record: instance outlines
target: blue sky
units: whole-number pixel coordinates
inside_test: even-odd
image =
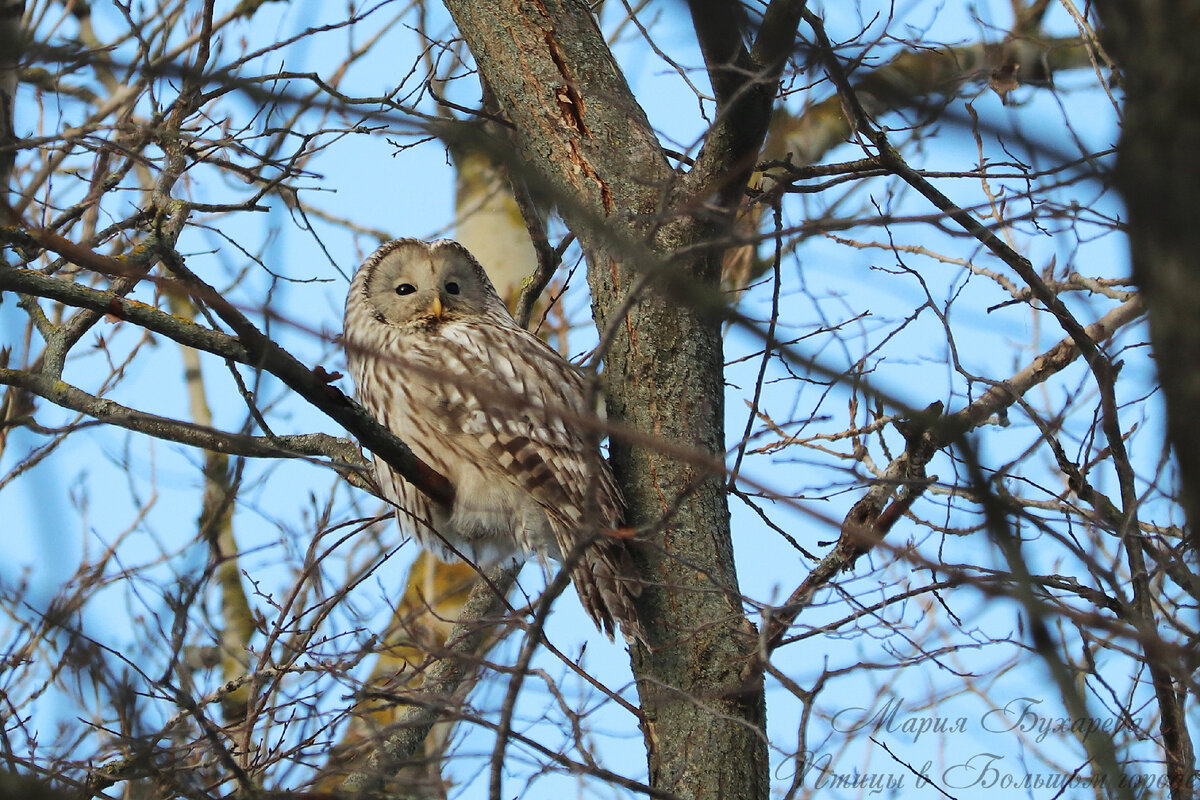
[[[978,375],[1003,379],[1062,337],[1062,332],[1023,304],[986,312],[1005,298],[992,281],[929,255],[885,247],[921,247],[999,272],[1003,267],[979,248],[921,223],[858,229],[804,240],[782,265],[781,339],[812,333],[796,349],[838,371],[871,352],[871,384],[916,408],[940,399],[953,411],[968,400],[962,376],[949,367],[943,324],[923,303],[922,278],[935,305],[945,304],[964,368]],[[116,544],[119,568],[138,572],[138,581],[115,581],[81,615],[90,635],[121,651],[164,621],[167,598],[203,570],[207,551],[194,540],[201,456],[189,448],[96,428],[74,434],[61,450],[0,491],[0,512],[11,520],[0,578],[7,588],[28,577],[30,606],[44,610],[80,566]],[[987,729],[981,720],[998,702],[1033,696],[1047,709],[1058,703],[1039,662],[1002,640],[1022,641],[1016,606],[963,586],[935,604],[927,595],[884,611],[890,627],[847,626],[779,651],[776,666],[805,687],[826,667],[837,672],[819,705],[826,714],[901,699],[900,723],[932,716],[967,722],[936,740],[893,730],[886,739],[899,757],[918,765],[928,756],[947,768],[995,751],[1013,776],[1045,769],[1019,738]],[[268,293],[284,319],[273,322],[276,338],[308,363],[345,371],[332,337],[339,332],[346,278],[374,243],[335,224],[314,221],[319,242],[294,212],[272,199],[270,212],[207,219],[215,231],[191,230],[180,243],[190,267],[221,289],[239,279],[230,299],[254,310]],[[446,235],[453,224],[453,172],[444,149],[436,140],[398,151],[395,141],[411,141],[411,125],[384,119],[380,131],[328,136],[303,185],[305,202],[398,236]],[[301,462],[248,463],[235,525],[245,554],[240,565],[258,585],[260,606],[288,592],[327,497],[335,521],[375,512],[380,503],[346,486],[332,473]],[[982,84],[965,92],[981,119],[993,126],[980,142],[989,162],[1007,162],[1021,132],[1071,151],[1075,135],[1096,151],[1115,144],[1117,118],[1090,73],[1061,76],[1055,92],[1022,87],[1009,107]],[[821,553],[865,482],[845,461],[801,449],[748,459],[743,475],[795,502],[768,501],[773,519],[806,547]],[[890,33],[950,45],[1003,35],[1009,3],[941,4],[913,1],[887,19],[885,4],[818,6],[835,41],[860,34],[863,20],[874,20],[859,44]],[[1036,264],[1115,278],[1128,271],[1124,239],[1088,222],[1088,214],[1117,217],[1121,208],[1092,181],[1044,192],[1064,207],[1079,206],[1078,231],[1044,233],[1022,224],[1012,226],[1013,244]],[[704,128],[695,95],[627,26],[613,49],[663,141],[691,149]],[[760,604],[782,601],[812,565],[735,499],[731,517],[742,591]],[[817,419],[796,429],[812,432],[847,428],[848,389],[795,380],[778,361],[770,366],[763,405],[775,421]],[[186,410],[176,347],[164,340],[143,347],[110,397],[139,408],[182,417]],[[890,183],[869,181],[787,201],[783,225],[799,225],[832,208],[837,215],[931,214],[928,204]],[[593,709],[589,691],[548,656],[538,662],[596,726],[595,743],[605,762],[636,778],[644,777],[641,737],[630,717],[610,704]],[[838,581],[853,597],[827,590],[801,622],[815,629],[904,586],[933,579],[881,549],[863,560],[872,565]],[[549,635],[570,654],[583,652],[584,664],[611,687],[629,685],[625,653],[595,633],[569,592],[551,617]],[[422,79],[407,72],[420,53],[417,33],[398,25],[345,77],[354,94],[379,95]],[[333,4],[301,0],[262,6],[253,23],[227,32],[216,62],[236,57],[243,37],[254,47],[340,18]],[[360,642],[386,615],[414,548],[405,544],[350,595],[328,624],[352,628]],[[403,8],[383,3],[353,33],[332,31],[262,59],[263,67],[331,75],[351,42],[360,43]],[[840,773],[905,774],[885,751],[823,719],[810,726],[808,747]],[[1002,566],[981,535],[935,534],[906,520],[889,542],[950,563]],[[971,133],[946,120],[910,157],[928,171],[965,172],[981,157]],[[798,747],[799,703],[776,682],[768,688],[775,785],[787,788],[791,753]],[[258,395],[280,432],[342,431],[266,377]],[[702,62],[675,5],[667,4],[654,41],[703,86]],[[204,358],[217,427],[235,431],[247,423],[246,409],[220,361]],[[991,464],[1013,458],[1037,441],[1037,430],[1016,414],[1012,427],[981,430],[978,445]],[[390,524],[343,548],[323,566],[327,588],[378,556],[375,539],[397,546]],[[527,732],[554,747],[562,713],[533,679],[518,710]],[[743,429],[758,359],[731,365],[726,403],[730,447]],[[477,771],[491,747],[487,733],[462,733],[456,774],[464,797],[478,796],[487,779]],[[1126,411],[1143,427],[1132,446],[1140,468],[1153,475],[1161,436],[1153,402]],[[1028,400],[1046,408],[1091,390],[1077,365]],[[1152,367],[1143,349],[1129,351],[1121,396],[1132,401],[1152,387]],[[914,511],[954,529],[978,521],[943,495],[930,495]],[[188,190],[207,203],[246,197],[248,187],[197,172]],[[539,794],[563,789],[577,779],[538,773],[513,746],[512,787],[530,779]],[[219,107],[234,129],[281,124],[235,94]],[[65,379],[92,388],[107,373],[101,355],[81,352]],[[938,186],[963,205],[981,202],[978,179],[939,179]],[[20,341],[25,318],[9,298],[0,308],[0,329],[8,342]],[[42,437],[17,429],[0,466],[5,473]],[[1061,549],[1026,548],[1037,570],[1071,571]],[[731,362],[762,349],[760,340],[735,329],[726,340]],[[47,725],[76,716],[64,696],[51,692],[41,704]],[[748,295],[741,308],[749,317],[765,319],[770,310],[769,285]],[[930,658],[950,609],[963,622],[949,637],[956,649]],[[1074,743],[1065,737],[1041,753],[1073,769]],[[478,689],[473,706],[492,710],[504,694],[499,682]],[[1037,457],[1023,464],[1030,481],[1051,482],[1053,465]],[[1071,298],[1085,324],[1108,308],[1101,299]],[[1063,36],[1075,31],[1067,12],[1055,5],[1046,27]],[[477,85],[464,79],[449,89],[457,103],[477,101]],[[132,348],[137,331],[100,323],[113,342]],[[954,480],[956,465],[943,455],[929,465],[945,484]],[[825,163],[861,158],[862,148],[849,143],[826,155]],[[890,659],[919,663],[900,672],[862,666]],[[37,420],[48,427],[70,419],[41,404]],[[118,22],[96,11],[100,37],[118,35]],[[576,278],[568,307],[585,311],[584,282]],[[282,281],[251,265],[232,244],[259,256]],[[940,796],[907,778],[905,797]],[[585,351],[595,333],[582,326],[571,349]],[[361,117],[335,114],[327,127],[353,127]],[[541,573],[531,566],[521,582],[534,593]],[[882,60],[899,46],[883,39],[874,50]],[[515,657],[515,641],[494,653],[497,662]],[[1147,508],[1168,523],[1171,512],[1160,503]],[[903,141],[900,118],[883,119]],[[887,463],[879,443],[871,441],[871,456]],[[620,15],[615,6],[605,12],[610,30]],[[821,83],[810,96],[823,100],[830,88]],[[889,447],[902,446],[894,431],[887,432]],[[969,689],[955,675],[974,674]],[[56,111],[38,123],[53,128]],[[806,94],[789,106],[799,113]]]

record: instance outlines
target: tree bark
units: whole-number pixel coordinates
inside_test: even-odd
[[[670,205],[678,176],[669,166],[644,113],[632,95],[586,5],[572,0],[448,0],[447,4],[504,116],[513,124],[517,156],[533,183],[548,194],[579,238],[587,255],[596,324],[602,333],[613,329],[604,354],[609,414],[642,433],[721,459],[723,455],[723,351],[718,318],[651,289],[628,301],[647,271],[665,262],[703,287],[717,287],[721,252],[701,246],[715,233],[712,223]],[[685,798],[765,798],[769,789],[762,682],[746,678],[757,639],[740,606],[723,477],[659,450],[618,440],[612,443],[613,465],[627,502],[627,523],[643,532],[637,555],[646,586],[638,604],[653,650],[635,647],[632,661],[640,693],[651,786]]]
[[[1200,0],[1097,0],[1104,26],[1104,39],[1121,70],[1126,91],[1123,126],[1117,162],[1116,183],[1127,205],[1133,272],[1144,292],[1161,386],[1167,406],[1168,437],[1181,469],[1181,502],[1189,519],[1194,549],[1200,542],[1200,427],[1194,419],[1200,404],[1200,254],[1200,225],[1196,225],[1196,196],[1200,178],[1200,65]]]
[[[14,124],[14,105],[20,65],[20,58],[23,48],[21,24],[25,5],[24,0],[0,0],[0,223],[10,224],[14,221],[5,219],[13,167],[16,154],[17,139]]]
[[[1200,427],[1194,419],[1200,404],[1200,225],[1196,223],[1196,194],[1200,179],[1200,77],[1200,0],[1096,0],[1104,25],[1104,39],[1122,71],[1126,93],[1122,133],[1118,150],[1116,184],[1126,203],[1133,274],[1143,291],[1158,374],[1167,409],[1167,437],[1180,467],[1179,499],[1188,520],[1194,565],[1200,548]],[[1163,657],[1155,642],[1149,641],[1145,650],[1161,714],[1159,725],[1172,800],[1194,798],[1195,755],[1176,679],[1170,673],[1171,659]]]

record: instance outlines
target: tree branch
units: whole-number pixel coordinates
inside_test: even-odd
[[[781,73],[794,44],[796,29],[805,5],[804,0],[774,0],[767,9],[752,53],[747,51],[743,41],[747,26],[745,10],[740,4],[716,0],[690,0],[689,6],[697,36],[717,103],[716,120],[706,136],[703,149],[685,180],[683,195],[699,201],[715,193],[721,206],[735,206],[742,196],[766,136]]]
[[[768,653],[782,644],[787,629],[808,605],[817,590],[827,584],[839,573],[852,567],[855,560],[884,538],[898,518],[907,511],[924,490],[924,468],[935,453],[960,440],[963,435],[1006,411],[1031,389],[1065,368],[1079,357],[1080,351],[1073,337],[1068,337],[1037,357],[1007,380],[995,383],[978,399],[952,414],[937,417],[940,407],[931,418],[922,418],[919,426],[905,435],[907,445],[905,451],[888,464],[883,475],[854,506],[845,518],[837,544],[790,595],[785,603],[773,611],[764,636]],[[1110,311],[1083,331],[1093,341],[1105,341],[1144,313],[1140,298],[1134,297]],[[892,496],[902,489],[905,493],[884,510]]]
[[[234,456],[268,458],[330,458],[328,465],[344,474],[370,470],[370,464],[350,441],[321,433],[278,436],[258,436],[230,433],[207,426],[160,416],[130,408],[109,399],[98,397],[48,375],[16,369],[0,368],[0,384],[18,387],[45,399],[58,406],[90,416],[98,422],[115,426],[161,439]],[[367,489],[367,484],[360,480],[358,485]]]
[[[269,339],[217,292],[194,276],[175,254],[170,267],[178,274],[187,276],[188,289],[194,298],[209,305],[239,334],[237,338],[178,318],[143,303],[28,270],[0,268],[0,290],[10,290],[50,298],[71,305],[109,313],[183,344],[257,368],[265,369],[341,425],[363,445],[382,458],[399,473],[433,499],[448,505],[453,504],[453,491],[448,481],[413,454],[406,444],[375,420],[361,407]],[[157,430],[178,435],[198,436],[179,428],[155,423]],[[215,439],[202,446],[233,454]],[[118,417],[130,411],[123,408]]]

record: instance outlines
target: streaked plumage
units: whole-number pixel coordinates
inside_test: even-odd
[[[431,501],[376,457],[376,476],[384,495],[396,505],[400,527],[446,559],[455,554],[484,563],[532,551],[561,560],[578,548],[571,576],[585,609],[608,635],[618,622],[627,638],[644,639],[632,602],[641,589],[624,541],[611,536],[620,522],[621,500],[609,468],[598,447],[593,406],[584,376],[542,341],[516,324],[477,261],[457,242],[402,239],[384,244],[356,271],[346,303],[344,345],[360,402],[424,461],[447,478],[456,491],[453,509]]]

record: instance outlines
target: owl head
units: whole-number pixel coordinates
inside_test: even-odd
[[[400,328],[432,328],[449,321],[483,315],[508,316],[508,312],[482,267],[463,246],[451,240],[440,240],[429,243],[414,239],[397,239],[383,245],[360,267],[354,278],[350,292],[351,299],[361,301],[376,321]]]

